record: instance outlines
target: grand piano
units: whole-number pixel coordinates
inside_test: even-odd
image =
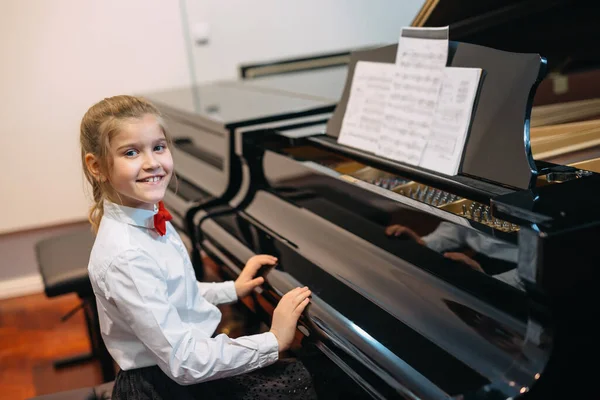
[[[229,130],[228,153],[237,172],[228,176],[229,194],[216,196],[220,201],[194,210],[185,229],[190,229],[196,251],[203,250],[219,267],[224,279],[235,278],[249,257],[263,252],[280,258],[276,268],[262,272],[267,283],[252,296],[251,307],[267,324],[278,299],[293,286],[308,285],[314,297],[300,321],[295,355],[305,361],[323,398],[482,399],[598,399],[592,364],[600,353],[595,333],[590,327],[598,314],[594,306],[598,279],[594,246],[600,232],[600,214],[593,191],[600,187],[600,175],[579,166],[595,157],[592,151],[560,163],[535,158],[530,145],[530,120],[537,90],[548,82],[549,73],[597,65],[598,54],[590,52],[598,35],[591,27],[598,15],[584,5],[561,1],[496,2],[458,6],[442,1],[426,2],[412,25],[419,26],[450,25],[449,65],[480,67],[486,71],[477,102],[459,174],[450,176],[394,161],[337,143],[356,61],[367,60],[393,63],[396,45],[352,53],[344,89],[335,109],[307,112]],[[206,186],[201,170],[178,164],[177,176],[186,176],[196,191]],[[287,83],[285,89],[262,86],[261,90],[284,92],[289,96],[315,99],[306,86]]]

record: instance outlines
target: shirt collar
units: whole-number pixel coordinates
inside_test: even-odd
[[[158,211],[157,205],[154,206],[154,210],[149,210],[129,207],[117,204],[107,200],[104,200],[104,216],[108,217],[114,220],[136,226],[154,229],[154,216]]]

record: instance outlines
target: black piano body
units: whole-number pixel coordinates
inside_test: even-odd
[[[247,81],[224,81],[143,94],[161,110],[173,138],[172,151],[176,167],[176,178],[171,181],[165,197],[165,203],[173,215],[173,223],[191,251],[198,278],[203,276],[201,257],[194,245],[197,241],[194,236],[195,229],[189,229],[197,211],[228,203],[238,191],[242,180],[239,159],[233,155],[234,132],[244,131],[250,127],[274,127],[286,124],[297,126],[324,123],[329,117],[341,93],[346,78],[347,66],[333,66],[312,71],[300,71],[279,75],[262,77]]]
[[[470,394],[476,398],[498,398],[532,390],[537,379],[552,390],[559,388],[550,383],[563,381],[568,387],[586,375],[579,364],[572,365],[572,355],[594,350],[595,334],[581,327],[592,323],[594,312],[584,305],[593,303],[592,240],[598,236],[598,224],[579,220],[580,232],[573,234],[574,226],[556,226],[552,230],[542,222],[531,224],[531,229],[524,228],[523,204],[532,199],[519,192],[501,196],[492,203],[500,211],[518,216],[501,220],[464,197],[447,203],[437,189],[431,198],[425,184],[365,164],[355,178],[336,173],[332,165],[350,169],[357,159],[340,157],[336,152],[328,154],[317,145],[320,160],[293,157],[268,149],[260,157],[266,184],[260,187],[241,206],[200,220],[202,248],[234,278],[248,257],[262,252],[278,256],[279,266],[268,274],[264,295],[275,304],[278,296],[296,285],[309,285],[315,296],[304,320],[309,338],[374,397],[394,398],[395,390],[409,398],[442,398],[446,395]],[[588,198],[599,178],[592,176],[564,185],[563,191],[579,191]],[[396,225],[410,228],[429,243],[425,247],[409,237],[386,235],[386,228]],[[440,209],[431,214],[409,196],[406,203],[397,200],[401,193],[412,193],[420,201],[440,202]],[[483,272],[468,264],[448,258],[445,251],[469,254]],[[562,206],[554,217],[561,221],[560,213],[587,218],[594,215],[589,207],[581,214]],[[538,200],[551,208],[556,192],[540,190]],[[386,187],[393,181],[397,192],[387,193],[369,182]],[[462,214],[463,204],[467,209],[467,221],[455,219],[453,213]],[[546,211],[536,210],[534,219],[548,219]],[[457,245],[444,247],[444,238]],[[471,215],[485,224],[470,220]],[[509,231],[519,226],[519,233]],[[558,192],[559,187],[546,186]]]
[[[240,158],[243,180],[238,195],[216,209],[201,211],[194,220],[200,247],[231,277],[237,276],[248,257],[262,252],[277,256],[280,264],[266,274],[266,286],[255,296],[256,304],[267,304],[265,318],[283,293],[295,286],[308,285],[313,292],[313,300],[299,323],[305,347],[315,346],[324,357],[322,369],[338,368],[349,380],[338,388],[341,399],[351,387],[363,398],[451,399],[562,399],[597,398],[593,370],[581,361],[582,354],[598,355],[598,344],[589,326],[598,314],[593,306],[597,279],[594,245],[600,233],[600,215],[593,192],[600,182],[600,176],[590,171],[534,160],[528,145],[529,116],[536,88],[547,72],[547,61],[535,54],[517,54],[466,43],[451,42],[450,66],[481,66],[487,73],[481,90],[460,174],[452,177],[385,159],[336,143],[354,65],[358,59],[393,62],[395,45],[353,54],[345,92],[325,130],[315,127],[250,129],[235,138],[234,152]]]

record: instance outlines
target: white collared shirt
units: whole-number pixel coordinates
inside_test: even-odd
[[[104,201],[104,213],[91,254],[88,271],[97,300],[101,331],[106,347],[121,369],[126,370],[157,365],[173,380],[184,385],[241,374],[274,363],[278,358],[278,345],[275,336],[270,332],[232,339],[223,334],[212,337],[221,319],[221,313],[215,305],[236,301],[237,297],[233,281],[214,283],[197,283],[194,271],[185,247],[172,225],[168,222],[166,236],[160,236],[154,229],[153,221],[154,211],[126,207]]]

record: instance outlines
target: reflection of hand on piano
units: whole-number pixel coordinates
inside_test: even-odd
[[[426,245],[425,241],[413,230],[405,226],[398,224],[394,224],[386,227],[385,232],[386,235],[396,237],[405,236],[413,240],[422,245]],[[444,252],[443,255],[445,257],[452,260],[461,262],[467,265],[473,269],[480,272],[484,272],[479,263],[467,255],[463,253],[459,252]]]
[[[459,261],[464,263],[475,270],[480,272],[484,272],[479,263],[467,255],[463,253],[457,252],[445,252],[444,257],[451,259],[455,261]]]
[[[414,240],[421,245],[425,245],[424,241],[421,238],[418,234],[411,229],[405,226],[398,224],[387,226],[385,230],[386,235],[391,236],[397,237],[402,236],[406,236]]]

